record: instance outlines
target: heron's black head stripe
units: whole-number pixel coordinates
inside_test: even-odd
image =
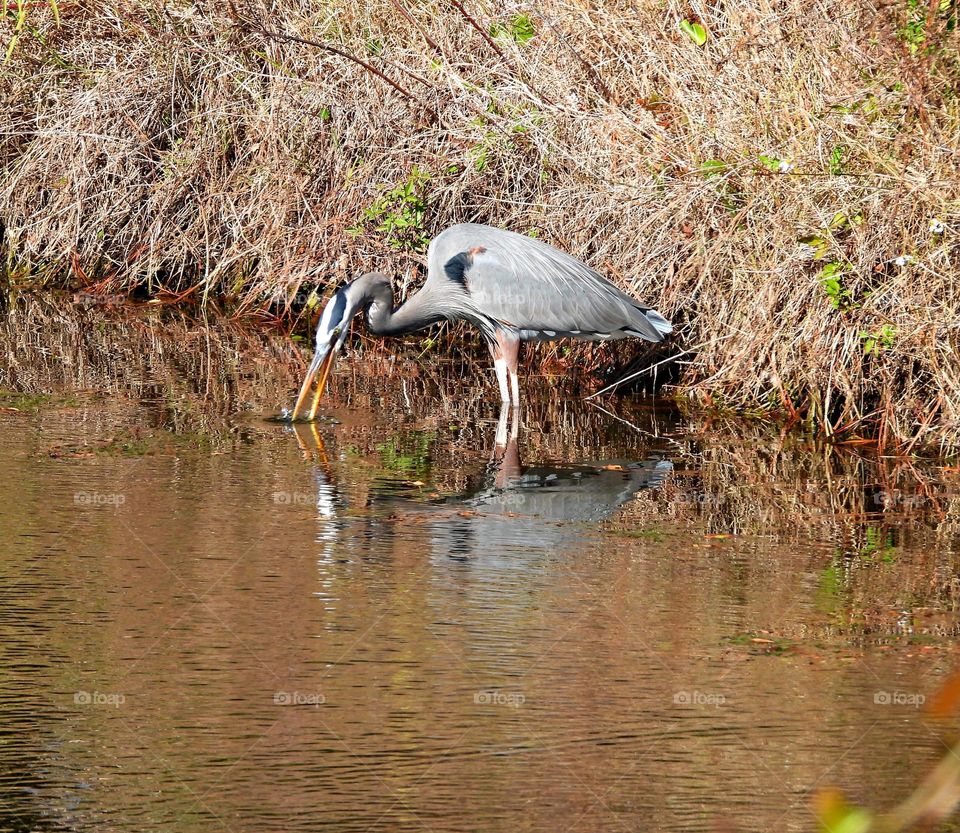
[[[444,265],[444,272],[450,280],[461,285],[465,290],[467,287],[466,272],[472,264],[472,258],[468,252],[461,252],[448,260]]]

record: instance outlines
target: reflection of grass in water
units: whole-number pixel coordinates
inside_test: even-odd
[[[858,559],[877,565],[893,565],[897,560],[901,550],[894,543],[893,531],[889,529],[885,530],[874,526],[866,526],[863,530],[861,542],[855,554],[851,554],[839,549],[835,552],[829,564],[821,570],[817,598],[817,606],[821,611],[838,614],[843,606],[843,597],[848,595],[850,576],[845,566]],[[919,605],[923,600],[916,600]]]
[[[56,458],[71,459],[89,458],[95,456],[133,458],[155,455],[178,455],[190,451],[198,451],[202,453],[210,453],[213,448],[215,436],[199,433],[178,433],[170,431],[160,431],[143,435],[137,434],[124,435],[103,440],[94,445],[55,445],[44,450],[42,454]]]
[[[113,440],[106,445],[98,449],[98,452],[108,456],[131,457],[146,456],[155,453],[158,449],[158,445],[153,438],[128,438]]]
[[[430,470],[432,445],[436,438],[436,432],[418,432],[412,435],[400,435],[392,437],[385,441],[374,445],[375,450],[380,456],[380,465],[389,472],[409,476],[425,477]]]
[[[28,393],[10,390],[0,390],[0,408],[9,408],[21,411],[37,412],[45,408],[68,407],[76,407],[80,404],[77,399],[70,395],[55,395],[39,393]]]
[[[669,421],[673,438],[666,451],[679,470],[656,489],[641,492],[619,509],[614,525],[628,532],[618,538],[655,541],[655,532],[668,528],[668,541],[688,529],[713,535],[782,536],[784,542],[815,540],[828,545],[810,564],[823,586],[821,598],[842,616],[841,631],[856,627],[861,611],[892,610],[918,603],[952,611],[955,597],[952,581],[960,565],[952,540],[960,531],[960,477],[937,461],[884,457],[869,448],[826,447],[763,425],[695,416],[681,425]],[[58,456],[176,454],[192,448],[232,449],[263,432],[256,426],[237,431],[237,419],[256,418],[289,401],[301,379],[305,357],[256,332],[217,322],[198,336],[193,320],[174,312],[113,316],[104,311],[80,314],[46,298],[11,305],[0,323],[0,380],[14,379],[30,393],[0,390],[0,404],[53,410],[59,404],[90,403],[105,414],[101,443],[52,449]],[[380,348],[346,360],[356,373],[337,374],[328,396],[331,408],[349,405],[357,414],[379,414],[371,419],[341,415],[345,425],[324,427],[333,447],[352,446],[343,477],[367,487],[376,478],[425,482],[424,492],[463,496],[481,475],[493,441],[494,390],[486,360],[465,373],[458,362],[438,362],[428,372],[408,361],[389,362],[405,383],[384,374],[386,346]],[[600,411],[572,403],[558,387],[537,378],[529,380],[525,393],[521,457],[524,464],[555,460],[643,457],[659,440],[637,443],[632,432]],[[651,414],[623,399],[615,411],[649,432],[659,432],[672,415]],[[409,401],[431,405],[415,424],[400,423]],[[64,387],[109,392],[103,401],[83,393],[53,394]],[[901,549],[894,548],[886,530],[910,529]],[[841,541],[845,558],[861,569],[848,570],[843,560],[831,563]],[[888,618],[871,612],[871,626],[890,627]],[[873,497],[879,485],[889,500],[880,503]],[[771,551],[787,550],[790,544],[771,544]],[[465,427],[458,433],[447,430],[453,424]]]
[[[98,449],[98,453],[110,456],[135,457],[164,453],[175,454],[190,450],[206,452],[212,450],[214,436],[196,432],[183,432],[161,431],[144,435],[123,436],[112,439]]]
[[[817,593],[817,608],[825,612],[836,613],[841,607],[841,596],[845,588],[844,584],[842,568],[840,561],[842,554],[838,553],[827,567],[822,570]]]
[[[732,635],[724,639],[728,644],[750,648],[753,653],[780,655],[794,651],[797,643],[788,639],[768,634],[761,634],[754,632],[745,632]]]
[[[899,549],[893,544],[893,530],[883,530],[869,525],[865,531],[865,541],[859,552],[860,556],[892,564],[896,559]]]
[[[621,529],[609,530],[610,534],[622,537],[637,539],[647,540],[655,542],[662,542],[665,538],[665,534],[662,530],[655,528],[647,528],[634,530]]]

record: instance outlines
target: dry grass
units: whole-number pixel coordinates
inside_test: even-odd
[[[697,347],[685,360],[679,389],[695,403],[808,420],[826,433],[875,432],[887,448],[960,445],[960,338],[956,278],[960,224],[958,34],[947,26],[957,7],[893,2],[621,3],[467,4],[379,0],[366,4],[156,4],[83,1],[59,6],[59,27],[48,9],[33,7],[2,75],[0,216],[11,282],[88,284],[103,292],[169,293],[220,304],[235,313],[298,314],[310,292],[374,266],[393,270],[404,288],[419,281],[421,241],[454,221],[472,220],[534,233],[579,256],[679,322],[680,347]],[[677,29],[681,19],[700,20],[708,35],[702,48]],[[342,53],[266,36],[263,27],[327,44]],[[927,40],[913,53],[903,31],[912,18]],[[390,215],[414,223],[392,235],[377,228]],[[820,277],[829,262],[843,273],[828,293]],[[410,200],[388,197],[392,189],[411,181]],[[522,36],[516,15],[527,15],[534,37]]]

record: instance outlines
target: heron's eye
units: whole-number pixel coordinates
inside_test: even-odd
[[[332,330],[332,335],[336,336],[340,334],[341,332],[341,328],[339,325]]]

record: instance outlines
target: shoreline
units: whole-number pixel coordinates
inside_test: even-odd
[[[537,380],[532,384],[604,410],[612,403],[631,401],[667,404],[686,417],[710,424],[724,424],[732,434],[741,433],[744,427],[754,425],[826,446],[870,449],[889,456],[951,460],[959,449],[934,436],[925,444],[914,439],[898,442],[888,434],[888,445],[883,445],[884,422],[852,424],[842,433],[819,430],[794,410],[767,408],[725,408],[716,403],[702,406],[682,381],[645,389],[633,382],[594,399],[598,392],[639,365],[655,364],[657,353],[682,353],[680,346],[672,344],[628,358],[634,339],[597,347],[586,343],[561,342],[527,347],[521,358],[521,377]],[[91,327],[148,327],[173,323],[185,333],[213,333],[249,346],[226,348],[243,362],[244,350],[256,343],[284,368],[293,397],[311,352],[309,329],[299,322],[300,333],[290,332],[297,324],[255,315],[198,314],[197,308],[158,300],[136,301],[110,296],[108,302],[89,303],[90,294],[58,290],[37,292],[22,291],[3,299],[0,315],[7,320],[3,335],[8,344],[16,338],[15,331],[27,321],[41,319],[46,327],[69,321],[68,332]],[[354,328],[348,368],[354,360],[358,365],[378,368],[404,366],[419,376],[438,369],[442,377],[452,367],[462,377],[465,373],[487,390],[487,406],[496,406],[494,377],[486,350],[476,333],[466,326],[437,328],[401,339],[380,339],[368,335],[362,324]],[[45,391],[20,389],[5,378],[0,366],[0,392],[34,394]],[[619,376],[603,376],[602,369],[619,362]]]

